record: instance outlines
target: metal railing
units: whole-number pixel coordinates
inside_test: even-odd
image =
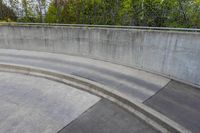
[[[192,32],[200,32],[200,29],[188,28],[178,28],[162,27],[152,27],[136,26],[126,26],[110,25],[96,25],[80,24],[65,24],[49,23],[29,23],[13,22],[0,22],[0,26],[41,26],[45,27],[54,26],[73,27],[81,27],[98,28],[110,28],[127,29],[133,29],[150,30],[156,30],[171,31],[175,31]]]

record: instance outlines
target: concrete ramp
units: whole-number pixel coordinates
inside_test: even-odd
[[[0,49],[0,63],[8,63],[21,65],[32,66],[40,68],[43,68],[73,75],[80,77],[102,84],[111,88],[113,93],[120,94],[124,97],[128,99],[135,99],[141,102],[145,101],[152,96],[166,85],[170,80],[166,78],[153,74],[135,69],[133,69],[126,67],[102,61],[95,60],[73,56],[47,53],[43,52],[38,52],[18,50],[12,50]]]

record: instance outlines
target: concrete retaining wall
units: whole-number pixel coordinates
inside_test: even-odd
[[[66,27],[56,26],[52,27],[34,26],[0,26],[0,48],[41,51],[70,54],[103,60],[128,66],[135,67],[176,78],[194,84],[200,85],[200,33],[195,32],[161,31],[130,29],[91,28],[81,27]]]

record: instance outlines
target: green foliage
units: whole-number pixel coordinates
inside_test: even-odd
[[[78,23],[79,21],[80,16],[81,14],[80,15],[81,1],[79,0],[76,1],[72,0],[68,0],[66,4],[64,6],[62,11],[61,12],[61,22],[66,23]]]
[[[13,10],[4,4],[2,0],[0,0],[0,19],[1,21],[5,21],[9,22],[17,19],[16,15]]]
[[[48,11],[45,17],[45,22],[50,23],[55,23],[59,22],[58,16],[57,15],[57,11],[56,7],[54,3],[51,3],[49,6]]]
[[[0,8],[0,19],[5,20],[16,20],[15,12],[17,14],[23,13],[20,15],[18,15],[18,21],[25,22],[37,22],[58,23],[81,24],[111,25],[117,25],[140,26],[144,26],[167,27],[179,27],[196,28],[200,28],[200,0],[52,0],[50,4],[47,7],[47,0],[6,0],[11,2],[6,5],[10,5],[10,8],[4,5]],[[18,5],[21,4],[21,11]],[[3,0],[0,0],[1,4]]]
[[[200,28],[200,24],[199,26],[200,20],[200,4],[199,0],[174,0],[170,1],[164,1],[163,4],[163,8],[165,12],[163,15],[164,17],[165,15],[165,20],[163,23],[164,26],[175,27],[179,27],[196,28]]]

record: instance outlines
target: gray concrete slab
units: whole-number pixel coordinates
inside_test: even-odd
[[[11,73],[0,72],[0,132],[3,133],[55,133],[75,119],[81,114],[100,100],[100,98],[83,91],[70,87],[64,84],[59,83],[46,79],[19,74]]]
[[[61,130],[59,133],[156,133],[159,131],[157,131],[145,123],[137,117],[124,110],[118,106],[104,99],[100,101],[95,105],[84,113],[78,118]]]
[[[144,102],[147,105],[160,112],[168,117],[173,120],[187,128],[195,133],[199,133],[200,131],[200,89],[181,83],[180,82],[172,81],[161,91],[157,94],[148,100]]]
[[[136,99],[142,102],[147,99],[153,95],[169,82],[169,79],[159,76],[145,72],[114,64],[106,62],[89,59],[79,57],[71,56],[41,52],[26,51],[16,50],[0,50],[0,62],[5,63],[11,63],[32,66],[54,70],[64,73],[70,74],[91,80],[107,86],[113,89],[115,92],[122,93],[127,97]]]

